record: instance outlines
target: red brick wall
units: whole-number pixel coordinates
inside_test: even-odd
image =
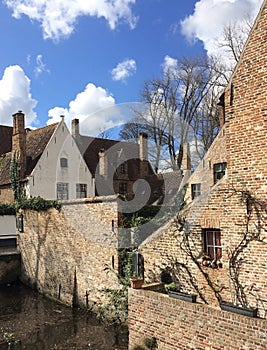
[[[176,219],[156,232],[140,246],[140,252],[144,255],[145,267],[145,273],[147,281],[158,281],[160,277],[160,270],[166,266],[176,269],[177,278],[186,290],[196,292],[204,298],[198,300],[217,307],[220,299],[245,304],[251,307],[258,307],[260,316],[266,318],[267,312],[267,264],[267,219],[267,144],[266,140],[267,130],[267,60],[267,1],[265,1],[261,12],[254,26],[239,63],[225,92],[225,109],[226,121],[225,125],[195,172],[189,180],[189,187],[186,195],[187,205],[180,215],[185,221],[183,228]],[[207,268],[196,265],[195,260],[203,249],[202,229],[213,228],[221,230],[222,255],[222,268],[218,269]],[[226,176],[213,186],[213,164],[218,162],[227,162]],[[191,201],[191,183],[201,183],[203,192],[201,196]],[[185,249],[185,236],[189,237],[190,252]],[[252,204],[251,213],[248,212],[247,199]],[[235,257],[231,267],[229,263],[231,257]],[[230,104],[231,89],[233,93]]]
[[[143,344],[143,338],[150,338],[154,336],[157,340],[158,350],[176,350],[180,349],[193,350],[199,349],[228,350],[243,350],[247,349],[266,350],[267,344],[267,320],[252,318],[225,311],[215,309],[205,305],[197,303],[191,303],[172,298],[167,295],[151,291],[129,289],[129,350],[138,344]]]

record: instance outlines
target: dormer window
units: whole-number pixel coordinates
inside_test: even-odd
[[[214,164],[214,169],[213,167],[214,173],[214,185],[217,182],[225,175],[227,163],[225,162],[221,163]]]
[[[66,158],[60,158],[60,166],[63,168],[67,168],[68,166],[68,159]]]

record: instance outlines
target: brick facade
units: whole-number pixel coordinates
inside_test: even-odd
[[[19,235],[18,243],[22,258],[22,280],[28,284],[37,288],[42,293],[71,304],[73,296],[75,271],[77,280],[77,296],[81,305],[86,305],[86,294],[88,294],[89,303],[99,302],[103,297],[102,289],[118,287],[116,273],[118,267],[117,244],[116,232],[118,219],[117,212],[117,204],[115,198],[103,198],[68,201],[63,202],[63,206],[60,212],[54,209],[44,212],[24,211],[24,232]]]
[[[246,44],[239,62],[224,93],[225,123],[211,147],[194,173],[189,179],[186,195],[186,206],[173,220],[149,237],[139,248],[145,263],[146,282],[159,281],[162,270],[167,268],[184,291],[197,293],[198,297],[198,304],[207,304],[208,306],[198,305],[190,306],[174,302],[161,295],[155,296],[144,291],[139,294],[132,294],[130,301],[130,310],[138,304],[137,312],[130,311],[130,344],[137,338],[141,338],[144,334],[143,325],[152,330],[150,334],[167,338],[160,349],[203,349],[207,348],[216,349],[265,349],[267,341],[266,323],[267,313],[267,264],[267,228],[266,224],[267,212],[267,158],[266,127],[267,115],[267,1],[265,0]],[[245,307],[258,308],[258,316],[266,320],[249,320],[244,316],[234,316],[220,310],[220,301],[226,301]],[[208,248],[205,239],[207,230],[220,234],[220,248],[221,256],[209,260],[209,268],[203,257]],[[224,176],[216,182],[214,172],[217,164],[226,165]],[[192,200],[191,184],[201,184],[201,194]],[[142,325],[137,321],[139,316],[142,320]],[[258,329],[262,330],[257,334]]]
[[[265,350],[267,342],[267,320],[251,318],[225,311],[221,311],[199,303],[195,304],[168,297],[168,295],[146,290],[137,290],[129,289],[129,329],[130,333],[129,344],[129,349],[133,349],[134,346],[138,344],[143,345],[144,338],[156,337],[158,350],[177,350],[181,349],[194,350],[222,350],[246,350],[250,349],[261,350]]]

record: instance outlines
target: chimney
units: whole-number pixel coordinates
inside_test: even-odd
[[[99,175],[107,175],[107,158],[105,154],[105,150],[103,148],[101,149],[100,150],[98,154],[99,156],[99,162],[98,166],[99,170]]]
[[[75,137],[79,136],[79,119],[76,118],[72,120],[72,136]]]
[[[148,135],[145,133],[140,133],[139,138],[139,157],[141,161],[148,161]]]
[[[188,142],[184,142],[183,145],[183,153],[182,164],[183,172],[187,171],[191,171],[191,164],[190,153],[189,144]]]
[[[149,170],[148,163],[148,135],[145,133],[140,133],[139,138],[139,149],[140,167],[140,177],[142,178],[148,175]]]
[[[13,119],[13,125],[12,146],[12,158],[16,160],[19,164],[20,168],[20,179],[23,179],[25,175],[26,165],[26,138],[25,121],[25,117],[24,113],[21,112],[23,111],[18,111],[18,112],[12,115]]]

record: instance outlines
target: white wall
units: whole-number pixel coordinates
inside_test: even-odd
[[[78,183],[87,184],[87,198],[95,195],[94,188],[95,190],[94,181],[90,172],[75,142],[63,120],[62,120],[55,131],[35,168],[29,178],[27,189],[27,194],[33,197],[38,195],[46,199],[57,199],[57,182],[69,183],[69,199],[73,199],[76,198],[76,184]],[[63,169],[60,165],[60,157],[68,158],[68,167]]]
[[[0,216],[0,235],[3,234],[16,234],[16,217],[11,215],[2,215],[4,216]]]

